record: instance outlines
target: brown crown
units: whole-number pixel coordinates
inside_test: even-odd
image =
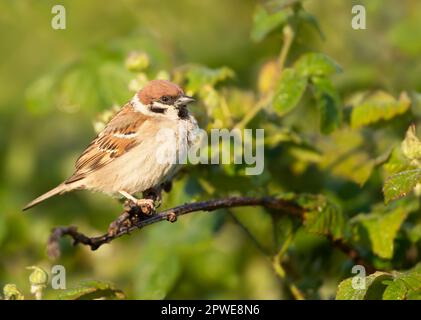
[[[176,97],[184,94],[183,90],[177,85],[169,81],[165,80],[152,80],[141,89],[138,93],[138,97],[142,104],[148,105],[153,101],[159,99],[163,96],[171,96]]]

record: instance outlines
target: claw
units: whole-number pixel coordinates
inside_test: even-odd
[[[151,199],[141,199],[137,200],[136,204],[141,210],[143,214],[147,215],[151,215],[155,210],[154,201]]]
[[[177,216],[174,212],[170,212],[167,216],[167,221],[168,221],[172,223],[173,223],[177,221]]]

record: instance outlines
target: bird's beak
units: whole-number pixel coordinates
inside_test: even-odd
[[[195,101],[196,100],[191,97],[184,95],[177,99],[176,105],[179,106],[185,106],[190,103]]]

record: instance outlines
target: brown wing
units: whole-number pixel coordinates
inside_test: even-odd
[[[88,146],[76,162],[76,168],[75,173],[64,183],[70,183],[82,179],[92,172],[108,164],[125,153],[129,150],[138,145],[141,140],[138,136],[140,127],[145,123],[147,117],[141,113],[134,111],[132,104],[127,104],[113,117],[104,129]]]

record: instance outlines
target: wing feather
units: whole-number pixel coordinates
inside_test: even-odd
[[[132,105],[129,103],[120,110],[110,121],[107,125],[88,146],[78,159],[75,164],[76,169],[74,173],[65,183],[71,183],[82,179],[91,173],[107,165],[117,158],[121,156],[134,147],[138,145],[141,141],[139,136],[141,127],[146,123],[147,117],[143,114],[134,110]]]

